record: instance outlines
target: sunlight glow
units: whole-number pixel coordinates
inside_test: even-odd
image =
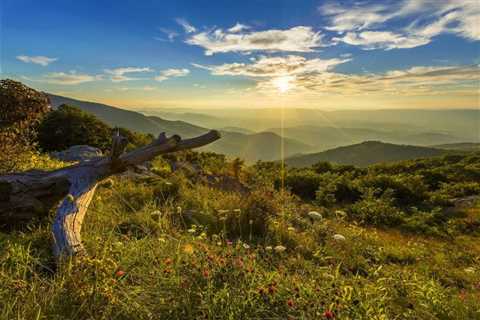
[[[274,85],[280,93],[284,93],[288,91],[293,87],[293,83],[294,77],[292,76],[282,76],[273,80],[273,83]]]

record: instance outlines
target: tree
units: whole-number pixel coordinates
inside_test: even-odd
[[[105,151],[110,147],[111,137],[111,128],[106,124],[98,119],[94,116],[75,107],[63,104],[56,110],[49,112],[40,125],[38,135],[39,146],[45,151],[59,151],[64,150],[74,145],[87,145],[99,148]]]
[[[38,92],[18,82],[8,79],[0,80],[0,99],[1,103],[0,112],[0,172],[5,172],[19,169],[20,158],[30,158],[36,138],[36,131],[38,123],[50,109],[49,99],[44,93]]]

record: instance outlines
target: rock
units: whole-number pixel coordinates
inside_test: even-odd
[[[68,162],[75,161],[86,161],[95,159],[102,156],[102,152],[100,149],[86,145],[75,145],[66,150],[57,152],[53,152],[49,155],[59,160]]]
[[[334,236],[333,234],[333,239],[337,241],[345,241],[346,239],[343,235],[339,234],[335,234]]]
[[[309,218],[312,220],[322,220],[323,218],[323,217],[319,212],[315,211],[310,211],[308,214]]]

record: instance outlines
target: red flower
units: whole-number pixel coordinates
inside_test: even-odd
[[[334,313],[330,310],[326,310],[323,314],[323,316],[327,319],[334,319],[335,317]]]
[[[118,270],[115,274],[116,277],[119,278],[125,275],[126,273],[122,270]]]
[[[294,305],[294,303],[292,299],[288,299],[290,300],[287,300],[287,304],[289,307],[293,307]]]
[[[203,276],[206,278],[210,277],[209,276],[209,274],[208,270],[204,270],[203,272]]]

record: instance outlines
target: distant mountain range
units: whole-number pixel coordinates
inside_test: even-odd
[[[285,162],[288,166],[295,167],[307,167],[321,161],[325,161],[340,164],[362,166],[366,166],[377,163],[405,160],[437,156],[444,154],[449,151],[434,148],[406,145],[399,145],[374,141],[367,141],[361,143],[348,146],[340,147],[317,153],[308,154],[295,156],[287,158]]]
[[[209,131],[209,129],[183,121],[166,120],[157,116],[146,116],[140,113],[93,102],[82,101],[65,97],[49,94],[51,105],[55,108],[62,104],[68,104],[79,108],[94,115],[111,126],[115,126],[124,127],[135,131],[157,135],[161,132],[166,132],[168,135],[177,134],[185,138],[193,137]],[[222,139],[203,148],[202,150],[220,153],[233,157],[240,157],[244,159],[248,162],[253,162],[259,160],[272,160],[281,159],[282,153],[286,156],[313,151],[312,147],[296,140],[287,138],[283,139],[283,148],[282,145],[282,138],[277,134],[269,132],[252,133],[251,134],[221,130],[222,135]]]
[[[156,135],[163,131],[170,135],[175,134],[188,138],[205,133],[211,128],[217,128],[222,134],[223,138],[201,149],[244,159],[248,162],[263,160],[267,161],[288,158],[286,163],[295,166],[307,166],[319,161],[328,161],[362,166],[379,162],[410,159],[437,155],[443,153],[443,149],[464,150],[468,148],[478,150],[480,135],[478,123],[480,113],[475,110],[448,110],[442,111],[418,110],[323,111],[308,109],[285,110],[286,123],[297,125],[284,128],[270,127],[257,131],[251,128],[262,128],[268,124],[278,123],[278,110],[270,109],[248,110],[211,110],[212,114],[197,113],[187,110],[158,110],[148,115],[103,104],[78,100],[49,94],[53,108],[63,104],[69,104],[91,113],[110,125],[123,127],[140,132]],[[443,126],[443,130],[435,130]],[[459,133],[459,137],[451,132]],[[209,126],[201,125],[208,122]],[[425,124],[424,128],[417,127]],[[473,143],[464,143],[469,140]]]

